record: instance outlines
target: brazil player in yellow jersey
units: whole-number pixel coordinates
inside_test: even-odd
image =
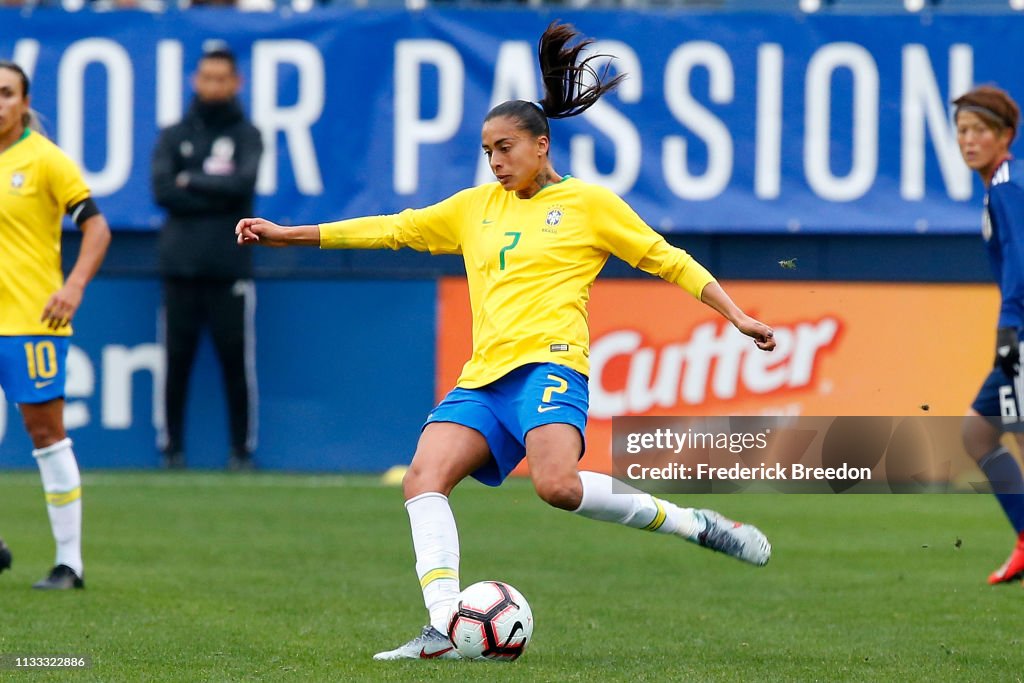
[[[419,578],[430,620],[419,636],[393,650],[377,653],[376,659],[457,658],[445,633],[447,621],[459,589],[460,542],[447,495],[467,475],[497,486],[525,456],[537,494],[550,505],[590,518],[678,536],[756,565],[767,564],[772,547],[757,528],[728,520],[714,511],[683,508],[641,492],[613,493],[611,476],[578,470],[588,406],[589,337],[586,307],[591,286],[610,254],[679,286],[721,314],[765,352],[774,349],[773,329],[743,313],[706,269],[684,251],[671,246],[640,219],[626,203],[609,190],[556,173],[549,158],[550,138],[548,119],[578,115],[616,85],[621,76],[604,82],[580,52],[589,41],[580,41],[571,26],[552,23],[540,39],[539,56],[546,94],[540,104],[511,100],[489,111],[482,128],[482,147],[498,182],[468,189],[425,209],[309,226],[282,227],[260,218],[241,219],[236,229],[239,244],[317,245],[323,248],[411,248],[432,252],[464,255],[473,316],[473,352],[455,387],[429,415],[403,484]]]
[[[85,287],[98,270],[110,241],[110,229],[96,206],[78,168],[59,148],[31,127],[29,80],[23,70],[12,62],[0,61],[0,385],[9,401],[17,403],[34,448],[33,455],[40,470],[51,526],[57,547],[55,567],[34,587],[42,589],[83,588],[81,541],[81,482],[77,462],[63,424],[65,365],[72,330],[70,324],[82,300]],[[65,282],[61,268],[61,221],[67,213],[84,233],[79,257]]]

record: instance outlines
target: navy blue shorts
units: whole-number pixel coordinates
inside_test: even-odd
[[[531,429],[545,424],[560,423],[574,425],[584,439],[589,402],[588,382],[586,376],[570,368],[553,363],[535,363],[520,367],[488,385],[472,389],[454,387],[428,416],[425,425],[436,422],[451,422],[474,429],[484,436],[491,451],[492,460],[471,475],[488,486],[499,486],[525,456],[525,436]]]
[[[66,358],[71,339],[66,336],[33,335],[29,336],[0,336],[0,384],[9,402],[30,404],[43,403],[65,396]]]
[[[1008,379],[1001,369],[996,367],[989,373],[971,407],[982,416],[986,417],[993,426],[1002,431],[1011,432],[1024,432],[1024,423],[1021,419],[1022,409],[1020,398],[1024,393],[1021,384],[1023,380],[1020,376],[1015,380]]]

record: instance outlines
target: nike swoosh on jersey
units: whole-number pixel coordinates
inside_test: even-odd
[[[482,222],[482,224],[490,224],[494,222],[494,220],[492,219],[484,219],[480,222]]]
[[[550,411],[551,410],[558,409],[562,406],[544,406],[542,405],[537,407],[537,412],[542,413]]]
[[[36,381],[35,384],[35,388],[38,389],[44,388],[52,384],[54,380],[51,380],[47,381]]]

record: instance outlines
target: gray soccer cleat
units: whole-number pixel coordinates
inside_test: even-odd
[[[695,510],[697,515],[703,517],[707,526],[698,536],[697,541],[700,545],[731,556],[746,562],[760,566],[767,564],[771,555],[771,545],[764,534],[756,527],[731,520],[712,510]]]
[[[403,645],[393,650],[378,653],[374,655],[373,660],[426,659],[456,659],[460,658],[449,638],[430,625],[424,627],[420,635]]]
[[[81,589],[85,588],[83,578],[79,576],[67,565],[59,564],[52,569],[48,576],[33,584],[33,588],[41,590],[60,590]]]

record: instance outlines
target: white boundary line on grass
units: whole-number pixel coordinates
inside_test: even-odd
[[[174,473],[158,472],[149,473],[137,472],[82,472],[82,483],[85,490],[90,487],[121,486],[156,488],[291,488],[305,489],[326,488],[390,488],[381,483],[379,475],[311,475],[265,474]],[[6,479],[6,483],[20,483],[22,479],[31,480],[33,484],[38,484],[38,473],[25,470],[0,472],[0,477]]]
[[[83,486],[87,487],[91,485],[103,486],[107,485],[120,486],[128,485],[161,488],[196,487],[219,488],[378,488],[382,486],[379,476],[358,477],[335,475],[325,475],[321,476],[276,474],[272,475],[249,475],[202,473],[169,473],[157,472],[152,474],[144,473],[83,473]]]

